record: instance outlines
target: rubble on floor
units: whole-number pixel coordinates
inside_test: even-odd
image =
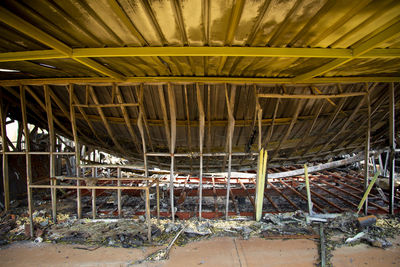
[[[152,218],[152,243],[147,242],[147,225],[143,216],[133,217],[129,219],[79,219],[59,212],[56,225],[51,218],[51,213],[47,210],[38,210],[33,213],[34,229],[34,242],[46,242],[83,244],[93,246],[136,247],[153,245],[164,246],[170,244],[174,239],[173,245],[181,246],[189,242],[215,237],[230,236],[246,239],[253,237],[261,237],[271,239],[282,239],[305,238],[319,241],[319,226],[323,224],[326,242],[327,259],[335,248],[343,246],[352,246],[363,242],[374,247],[385,248],[391,246],[389,238],[400,235],[400,215],[393,216],[385,215],[377,215],[376,223],[364,227],[360,226],[358,218],[362,216],[354,213],[330,214],[315,214],[311,216],[301,211],[277,214],[265,214],[260,222],[254,221],[247,217],[232,217],[228,220],[213,220],[193,218],[186,220],[177,220],[173,222],[169,219],[163,218],[159,220]],[[2,214],[0,222],[0,244],[4,245],[14,241],[30,239],[29,220],[26,212],[19,214]],[[163,249],[149,256],[148,260],[157,260],[165,257],[165,247]]]

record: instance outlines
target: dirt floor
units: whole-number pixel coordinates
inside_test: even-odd
[[[338,248],[332,253],[333,255],[331,262],[332,262],[333,266],[377,266],[381,267],[390,266],[400,266],[400,235],[395,239],[390,239],[390,241],[393,245],[392,247],[385,249],[371,247],[365,244],[359,244],[350,248],[349,246]]]
[[[222,237],[188,244],[182,247],[172,247],[169,260],[156,262],[148,262],[133,266],[163,267],[170,266],[283,266],[316,266],[319,257],[317,243],[311,240],[300,239],[292,240],[268,240],[260,238],[253,238],[246,240],[229,237]],[[37,244],[25,241],[11,244],[0,249],[0,266],[105,266],[109,267],[120,266],[128,266],[160,248],[159,247],[137,248],[122,248],[100,247],[90,251],[78,248],[93,248],[80,245],[72,245],[41,243]],[[333,266],[400,266],[400,236],[396,239],[392,240],[393,246],[387,249],[374,248],[361,244],[351,247],[347,246],[334,250],[332,261]]]
[[[318,261],[318,252],[316,244],[310,240],[267,240],[259,238],[253,238],[249,240],[244,240],[228,237],[222,237],[209,240],[191,243],[183,247],[172,247],[169,260],[150,263],[143,263],[135,266],[229,266],[312,266]],[[99,248],[92,251],[77,249],[81,245],[67,245],[42,243],[37,245],[30,242],[18,242],[0,250],[0,266],[108,266],[127,266],[136,260],[140,260],[158,248],[153,247],[136,249],[132,248]]]

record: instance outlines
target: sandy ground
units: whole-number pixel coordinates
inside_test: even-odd
[[[267,240],[259,238],[253,238],[249,240],[243,240],[229,237],[226,237],[191,243],[183,247],[172,247],[169,260],[159,262],[145,263],[136,266],[160,267],[173,266],[286,266],[314,266],[318,261],[318,254],[317,243],[311,240]],[[20,242],[0,249],[0,266],[112,266],[126,266],[131,262],[141,259],[158,249],[156,247],[136,249],[112,248],[98,248],[93,251],[89,251],[75,248],[84,246],[41,243],[37,245],[31,242]],[[393,241],[394,246],[386,250],[360,245],[352,247],[346,247],[335,250],[332,262],[334,266],[400,266],[400,237]]]
[[[259,238],[253,238],[249,240],[241,240],[236,238],[224,237],[198,242],[191,243],[183,247],[173,247],[171,251],[169,260],[152,263],[144,263],[136,266],[225,266],[311,266],[318,260],[318,252],[316,244],[312,241],[308,240],[267,240]],[[157,250],[157,248],[130,249],[118,248],[99,248],[93,251],[89,251],[75,248],[82,246],[74,245],[67,245],[42,243],[38,245],[28,242],[16,243],[10,246],[0,250],[0,266],[108,266],[127,266],[128,263],[137,260],[142,259],[147,255]]]
[[[337,248],[333,253],[333,257],[331,261],[334,266],[377,266],[381,267],[390,266],[400,266],[400,236],[395,239],[388,239],[392,242],[393,246],[387,249],[373,248],[367,245],[363,244],[358,245],[353,247],[347,247]]]

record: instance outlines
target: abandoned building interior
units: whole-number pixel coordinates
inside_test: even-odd
[[[265,221],[268,216],[297,212],[308,214],[346,214],[398,216],[400,208],[399,174],[400,106],[400,2],[396,0],[372,1],[291,0],[237,1],[186,0],[12,1],[0,3],[0,107],[2,171],[1,196],[2,216],[22,210],[20,216],[25,216],[26,238],[37,238],[37,212],[43,210],[55,226],[64,214],[77,219],[122,221],[139,217],[145,228],[145,240],[151,242],[159,221],[227,221],[243,218],[253,221]]]

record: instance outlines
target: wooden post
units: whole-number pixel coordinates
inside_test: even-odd
[[[76,177],[80,177],[80,149],[77,131],[75,114],[75,110],[73,105],[74,99],[74,93],[73,91],[74,89],[72,84],[69,84],[68,88],[69,90],[70,109],[71,123],[75,147],[75,161]],[[82,219],[81,208],[81,190],[77,188],[77,213],[78,219]],[[80,186],[80,180],[77,180],[77,185]]]
[[[368,187],[369,179],[369,160],[370,140],[371,119],[371,118],[370,95],[368,95],[370,94],[366,95],[367,113],[367,128],[365,144],[364,171],[364,191],[366,191]],[[364,204],[364,214],[367,215],[368,213],[368,197],[367,197]]]
[[[203,176],[203,148],[204,136],[205,118],[204,109],[201,96],[199,85],[200,84],[196,83],[196,88],[197,98],[199,113],[199,140],[200,160],[200,165],[199,176],[200,180],[199,191],[199,220],[201,220],[202,216],[202,196]]]
[[[256,195],[255,208],[256,212],[255,217],[256,221],[260,221],[262,216],[262,210],[264,197],[264,193],[266,177],[266,170],[268,154],[267,151],[262,148],[259,153],[259,158],[257,174],[256,191]]]
[[[230,100],[229,101],[227,86],[225,86],[225,94],[226,100],[229,119],[228,126],[228,177],[227,182],[226,203],[226,208],[225,212],[226,220],[228,219],[229,205],[230,181],[231,175],[232,155],[232,143],[234,128],[235,120],[234,120],[232,108],[230,102],[231,104],[232,99]]]
[[[150,209],[149,191],[149,187],[148,186],[145,190],[146,196],[146,204],[145,202],[146,208],[146,215],[147,227],[148,233],[147,233],[149,244],[151,241],[151,226]]]
[[[262,126],[261,122],[262,118],[262,110],[259,104],[258,99],[256,96],[256,101],[255,105],[258,122],[258,149],[259,153],[258,158],[258,164],[256,180],[255,211],[255,217],[256,221],[260,220],[262,216],[263,199],[264,194],[265,180],[263,168],[264,149],[262,149]]]
[[[122,218],[122,213],[121,196],[121,189],[118,189],[117,191],[117,195],[118,211],[118,217],[121,218]],[[117,184],[119,186],[121,186],[121,168],[119,167],[117,167],[117,177],[119,178]]]
[[[92,194],[91,198],[92,202],[92,219],[95,219],[96,217],[96,189],[92,189],[91,196]],[[97,166],[96,168],[92,168],[92,176],[93,178],[97,178]]]
[[[2,148],[2,163],[3,177],[4,199],[4,203],[5,211],[9,211],[10,207],[9,186],[8,163],[8,157],[9,156],[4,153],[8,151],[7,138],[6,123],[5,125],[6,117],[6,112],[4,108],[3,98],[1,96],[0,103],[0,122],[1,126]],[[18,148],[18,143],[17,146]]]
[[[31,161],[31,155],[29,154],[30,150],[30,144],[28,124],[26,108],[26,107],[25,87],[21,85],[20,90],[21,110],[23,123],[25,139],[25,143],[26,163],[27,188],[28,204],[28,211],[30,223],[30,234],[32,239],[34,235],[33,230],[33,224],[32,211],[33,207],[32,200],[32,190],[30,186],[32,182]]]
[[[159,225],[160,215],[160,200],[159,183],[159,179],[157,176],[156,181],[156,194],[157,200],[156,204],[157,212],[157,219]]]
[[[309,182],[308,169],[307,164],[304,164],[304,173],[306,185],[307,196],[308,208],[309,215],[313,215],[313,209],[312,211],[313,205],[311,198],[310,186]]]
[[[174,222],[175,217],[174,202],[174,155],[176,139],[176,113],[175,98],[174,91],[170,83],[168,85],[168,95],[170,111],[171,126],[170,143],[171,162],[170,173],[170,193],[171,207],[171,211],[172,221]]]
[[[389,164],[389,182],[390,186],[389,203],[389,210],[390,214],[394,215],[394,202],[395,190],[394,186],[395,182],[395,151],[396,147],[395,138],[395,100],[394,83],[390,83],[389,96],[389,144],[390,150],[389,157],[390,155]]]
[[[48,85],[44,85],[44,90],[46,110],[47,115],[48,125],[50,144],[49,148],[50,156],[49,154],[50,160],[50,185],[56,185],[57,181],[58,180],[54,179],[56,174],[55,169],[55,157],[53,153],[55,150],[55,136],[53,119],[52,106],[51,104],[50,89]],[[52,188],[51,191],[52,213],[53,221],[56,222],[57,218],[56,205],[57,201],[56,192],[56,188]]]
[[[137,122],[137,125],[139,129],[141,137],[142,143],[143,156],[144,164],[144,171],[145,177],[148,177],[148,171],[147,156],[147,152],[145,139],[145,135],[143,125],[144,117],[143,119],[144,114],[142,109],[143,101],[143,87],[140,87],[139,96],[139,114]]]

